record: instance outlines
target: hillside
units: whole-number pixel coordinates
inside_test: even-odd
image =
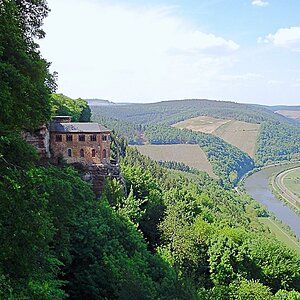
[[[117,126],[118,134],[112,133],[116,142],[111,152],[120,152],[120,166],[123,178],[121,183],[115,179],[107,178],[100,196],[95,196],[90,183],[82,180],[82,165],[75,167],[67,164],[63,159],[55,165],[49,159],[41,164],[35,148],[22,139],[23,128],[34,131],[41,124],[48,124],[55,113],[68,113],[77,121],[89,121],[90,109],[85,100],[80,99],[74,100],[61,94],[54,94],[56,89],[55,78],[49,71],[50,64],[42,58],[37,40],[45,36],[41,26],[49,11],[46,1],[1,1],[0,6],[0,79],[0,238],[1,242],[0,261],[0,300],[96,300],[100,299],[119,300],[143,299],[148,300],[237,300],[253,298],[269,300],[298,299],[300,295],[300,257],[297,252],[278,240],[269,231],[260,218],[268,216],[268,212],[247,195],[224,187],[204,173],[192,170],[188,173],[180,170],[184,165],[173,164],[174,170],[168,170],[125,144],[124,136],[117,136],[122,130],[135,136],[138,132],[138,141],[147,140],[162,144],[170,142],[199,145],[205,150],[210,161],[229,188],[254,163],[249,156],[215,136],[172,128],[162,124],[151,124],[141,125],[110,118],[105,120]],[[69,139],[70,148],[75,144]]]
[[[173,161],[183,163],[191,168],[198,169],[196,170],[207,172],[212,178],[216,178],[211,165],[204,151],[198,145],[188,144],[173,144],[169,145],[143,145],[135,146],[138,151],[142,154],[149,157],[154,160],[159,161],[166,161],[164,162]]]
[[[178,123],[172,125],[172,127],[183,129],[183,128],[198,132],[210,133],[221,138],[228,143],[233,145],[249,155],[253,158],[255,157],[256,144],[259,133],[260,128],[260,124],[249,123],[240,121],[214,118],[205,116],[201,116],[185,120]]]
[[[285,117],[299,121],[300,121],[300,110],[279,110],[275,111],[275,113],[285,116]]]
[[[292,121],[280,115],[276,114],[265,107],[226,101],[222,101],[199,99],[191,100],[187,100],[178,100],[168,101],[146,104],[130,104],[123,106],[113,106],[97,108],[93,109],[95,116],[110,116],[119,119],[138,124],[157,123],[168,125],[174,124],[187,119],[198,116],[207,116],[226,119],[233,119],[253,123],[260,123],[264,121],[269,121],[291,123]]]
[[[96,107],[92,107],[94,120],[99,120],[108,126],[115,129],[117,134],[127,137],[131,144],[143,144],[145,140],[149,142],[149,134],[151,137],[151,132],[146,128],[152,124],[169,127],[179,123],[178,127],[183,128],[182,124],[188,123],[187,129],[195,129],[195,122],[202,120],[198,126],[206,125],[202,132],[207,132],[212,133],[216,130],[215,134],[221,138],[225,144],[232,144],[251,156],[256,162],[258,166],[289,159],[297,159],[300,150],[300,140],[293,138],[291,133],[284,137],[281,135],[291,131],[296,133],[300,130],[299,126],[299,122],[274,112],[278,107],[267,107],[259,105],[242,104],[234,102],[209,100],[176,100],[145,104],[131,104],[122,106],[106,107],[102,109]],[[219,121],[215,124],[216,120],[231,120],[231,126],[228,126],[226,131],[226,124],[223,124],[223,130],[217,130]],[[280,130],[275,130],[275,134],[269,135],[275,126],[279,126]],[[167,138],[168,143],[172,143],[171,138]],[[150,138],[150,143],[154,142]],[[290,147],[293,143],[295,147]],[[163,144],[167,141],[161,141]],[[239,123],[234,121],[245,122]]]

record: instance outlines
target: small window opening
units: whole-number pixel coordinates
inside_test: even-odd
[[[106,135],[102,135],[102,141],[107,141],[107,136]]]
[[[55,138],[56,142],[62,142],[62,135],[56,135],[56,140]]]
[[[80,141],[84,142],[85,140],[85,135],[79,135],[79,141]]]
[[[106,149],[103,149],[103,158],[105,159],[107,154],[106,153]]]
[[[82,148],[80,151],[80,157],[84,157],[84,150]]]
[[[94,149],[92,149],[92,157],[96,157],[96,150]]]
[[[72,142],[73,138],[73,136],[69,134],[67,134],[66,137],[66,141],[68,142]]]
[[[90,137],[90,141],[96,141],[97,139],[96,140],[96,135],[91,135]]]
[[[72,149],[68,149],[67,153],[68,151],[68,157],[72,157]]]

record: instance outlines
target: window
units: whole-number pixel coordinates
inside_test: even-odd
[[[67,134],[66,137],[66,141],[68,142],[72,142],[73,138],[74,137],[70,134]]]
[[[82,148],[80,151],[80,157],[84,157],[84,150]]]
[[[103,158],[106,159],[106,149],[103,149]]]
[[[68,149],[67,151],[68,155],[68,157],[72,157],[72,149]]]
[[[55,137],[56,142],[62,142],[62,135],[56,135],[56,139]]]
[[[79,141],[80,141],[84,142],[85,140],[85,135],[81,135],[83,134],[79,135]]]
[[[92,157],[96,157],[96,150],[94,149],[92,149]]]
[[[96,140],[96,135],[91,135],[90,137],[90,141],[96,141],[97,139]]]
[[[107,136],[106,135],[102,135],[102,141],[107,141]]]

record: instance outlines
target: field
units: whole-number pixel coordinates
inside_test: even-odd
[[[230,120],[214,118],[212,117],[203,116],[199,116],[194,118],[188,119],[172,125],[172,127],[175,127],[181,129],[185,128],[186,129],[207,133],[212,133],[219,127],[229,122],[230,122]]]
[[[152,159],[157,161],[161,160],[162,161],[174,161],[181,162],[189,166],[199,170],[207,172],[212,177],[216,178],[216,176],[213,172],[211,165],[202,149],[197,145],[179,144],[174,145],[149,145],[135,146],[141,154],[148,156]]]
[[[283,182],[284,186],[290,191],[294,194],[300,198],[300,168],[299,168],[292,171],[285,176],[284,175]]]
[[[214,118],[205,116],[201,116],[183,121],[175,124],[174,123],[173,127],[190,129],[190,130],[213,134],[221,138],[226,141],[226,142],[235,146],[248,154],[254,159],[256,147],[256,142],[258,137],[260,126],[259,124],[256,124],[239,121]]]
[[[217,128],[213,133],[215,135],[221,138],[226,141],[226,142],[235,146],[248,154],[254,159],[256,147],[256,142],[258,137],[260,126],[259,124],[248,123],[239,121],[231,121]]]
[[[297,120],[300,120],[300,110],[280,110],[276,111],[276,113],[280,114],[286,117]]]
[[[269,228],[270,232],[274,234],[277,238],[277,239],[281,241],[289,247],[295,250],[300,254],[300,245],[299,241],[295,238],[286,233],[284,229],[281,228],[280,224],[277,224],[276,221],[273,220],[269,218],[264,218],[266,217],[262,218],[259,218],[259,220],[263,223]]]

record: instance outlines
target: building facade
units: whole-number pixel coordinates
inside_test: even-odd
[[[110,164],[110,130],[97,123],[75,123],[71,122],[71,118],[64,116],[60,117],[55,117],[50,125],[50,150],[51,158],[54,159],[64,158],[69,164],[76,163],[89,165],[98,164]]]

